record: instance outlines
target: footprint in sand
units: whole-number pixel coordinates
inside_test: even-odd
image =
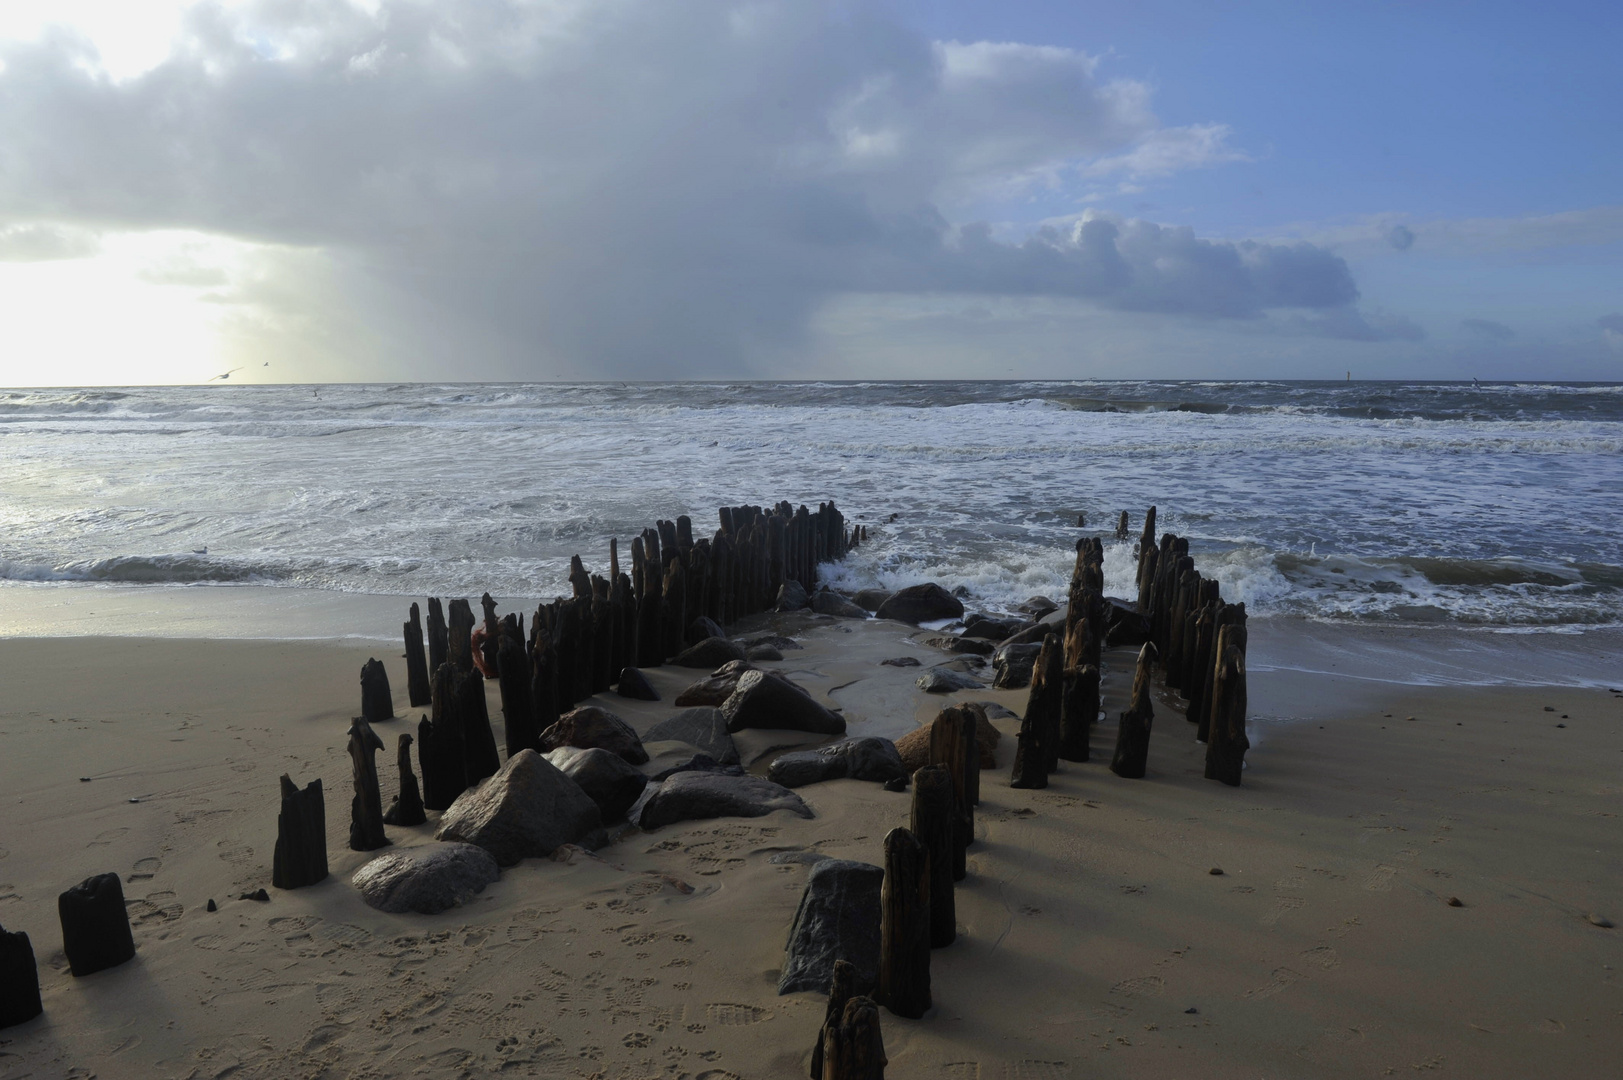
[[[745,1004],[725,1003],[710,1003],[705,1006],[706,1013],[710,1020],[722,1026],[742,1026],[751,1025],[769,1020],[775,1015],[772,1010]]]
[[[1009,1080],[1063,1080],[1071,1071],[1070,1063],[1030,1059],[1008,1065],[1005,1072]]]
[[[222,840],[217,842],[218,855],[223,860],[238,866],[249,866],[253,864],[253,849],[249,846],[233,840]]]
[[[86,847],[108,846],[129,832],[128,828],[123,827],[101,832]]]
[[[162,866],[161,860],[155,857],[147,857],[136,861],[132,868],[132,872],[126,877],[126,883],[133,883],[138,881],[151,880]]]
[[[1336,950],[1332,946],[1324,945],[1308,949],[1299,954],[1302,959],[1319,967],[1328,970],[1338,966],[1341,960]]]
[[[979,1062],[963,1061],[942,1064],[941,1074],[949,1080],[981,1080],[981,1066]]]
[[[1125,980],[1111,987],[1112,992],[1132,996],[1156,996],[1162,993],[1164,989],[1164,979],[1156,975]]]
[[[1274,906],[1261,920],[1263,926],[1275,925],[1286,912],[1303,907],[1306,903],[1305,898],[1297,896],[1275,896],[1274,901]]]
[[[1261,987],[1246,993],[1246,998],[1265,999],[1276,995],[1303,979],[1303,975],[1291,969],[1282,967],[1274,970],[1268,983]]]
[[[1392,890],[1392,882],[1397,872],[1396,868],[1382,864],[1376,866],[1363,883],[1363,888],[1368,891],[1384,892]]]

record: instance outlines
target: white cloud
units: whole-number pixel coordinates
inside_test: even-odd
[[[934,42],[868,11],[827,2],[527,3],[520,0],[380,0],[370,8],[339,0],[194,7],[179,20],[177,52],[139,75],[113,80],[86,62],[85,42],[54,36],[0,45],[0,216],[116,234],[178,228],[256,246],[255,274],[233,273],[213,297],[241,315],[221,333],[257,334],[261,344],[457,376],[495,379],[553,372],[659,376],[745,372],[786,354],[825,300],[854,292],[1053,297],[1127,311],[1250,320],[1276,308],[1349,312],[1358,292],[1342,259],[1308,243],[1261,244],[1203,240],[1187,229],[1104,217],[1006,242],[948,217],[989,193],[1077,183],[1086,168],[1146,176],[1237,159],[1222,125],[1161,129],[1143,82],[1100,80],[1096,60],[1074,50],[1006,43]],[[143,280],[200,287],[220,276],[207,264],[146,267]]]

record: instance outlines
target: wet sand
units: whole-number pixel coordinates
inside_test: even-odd
[[[398,650],[355,642],[12,638],[0,641],[0,924],[29,932],[39,961],[46,1015],[0,1034],[0,1077],[392,1076],[802,1077],[824,1006],[819,994],[776,995],[782,948],[807,871],[770,858],[795,849],[878,862],[883,832],[906,821],[910,797],[852,780],[799,789],[817,816],[690,822],[649,833],[628,829],[598,855],[520,863],[468,905],[433,917],[388,915],[365,906],[347,880],[371,856],[346,849],[350,770],[344,731],[359,705],[358,669],[370,655],[385,659],[403,718],[406,680]],[[1031,1080],[1066,1077],[1612,1076],[1623,1070],[1623,931],[1593,926],[1589,914],[1623,923],[1623,864],[1615,848],[1623,783],[1623,701],[1603,688],[1414,687],[1257,664],[1252,677],[1253,749],[1239,790],[1201,779],[1202,750],[1179,710],[1160,695],[1147,778],[1128,782],[1107,772],[1114,720],[1095,728],[1092,763],[1066,766],[1044,792],[1007,788],[1014,724],[1003,720],[998,773],[985,775],[968,878],[958,889],[959,942],[932,955],[935,1010],[917,1022],[882,1013],[891,1076]],[[847,714],[852,734],[898,735],[953,700],[996,700],[1019,711],[1024,692],[966,691],[938,698],[912,686],[919,670],[880,667],[889,655],[945,660],[901,625],[778,617],[738,629],[786,631],[807,645],[777,665]],[[133,963],[77,981],[66,972],[54,902],[60,890],[101,871],[121,874],[138,945]],[[258,903],[236,898],[269,882],[280,773],[324,781],[332,878]],[[642,730],[671,713],[674,693],[704,672],[651,670],[663,703],[594,699]],[[1106,715],[1123,708],[1132,652],[1107,653]],[[394,792],[393,741],[418,713],[377,728],[392,752],[378,756],[385,800]],[[754,733],[740,743],[761,761],[804,736]],[[388,830],[396,845],[434,843],[427,827]]]

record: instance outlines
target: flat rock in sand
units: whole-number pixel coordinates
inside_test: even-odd
[[[751,728],[790,729],[830,735],[844,734],[846,727],[845,720],[813,699],[805,690],[784,676],[752,669],[741,676],[733,693],[720,708],[730,732]]]
[[[855,993],[870,994],[877,985],[881,930],[880,892],[884,874],[882,867],[850,860],[819,858],[812,867],[792,925],[778,988],[779,995],[800,991],[827,992],[836,960],[846,960],[856,967]]]
[[[857,591],[853,597],[854,602],[869,612],[876,612],[892,594],[887,590],[875,588],[870,588]]]
[[[768,778],[789,788],[794,788],[828,780],[847,778],[881,783],[908,775],[894,743],[888,739],[872,736],[847,740],[810,750],[790,752],[775,759],[768,768]]]
[[[703,640],[685,649],[668,662],[673,665],[690,668],[713,669],[733,661],[744,661],[746,657],[745,649],[739,644],[721,636],[715,636]]]
[[[837,593],[825,588],[817,592],[811,599],[811,608],[815,613],[846,618],[866,619],[869,614],[866,610]]]
[[[500,866],[512,865],[527,857],[545,857],[567,842],[593,849],[607,843],[600,809],[582,788],[534,750],[526,749],[510,758],[498,773],[458,796],[442,817],[435,838],[475,844],[490,852]]]
[[[635,667],[628,666],[623,669],[614,691],[618,696],[634,700],[656,701],[660,699],[657,692],[642,671]]]
[[[938,667],[932,667],[918,678],[917,685],[928,693],[947,693],[959,690],[984,688],[985,684],[964,673]]]
[[[706,754],[722,765],[738,764],[739,755],[725,718],[719,709],[712,707],[696,707],[687,709],[655,725],[646,732],[647,742],[673,741],[685,744]]]
[[[432,915],[463,904],[500,877],[497,861],[483,848],[472,844],[453,842],[392,852],[374,859],[362,866],[350,881],[370,907],[392,913],[413,912]]]
[[[743,673],[754,669],[746,659],[724,664],[709,676],[690,685],[676,697],[674,704],[679,707],[702,706],[718,707],[730,697]]]
[[[659,784],[650,784],[628,815],[631,821],[645,829],[653,829],[685,820],[697,820],[724,817],[760,817],[777,810],[787,810],[804,818],[815,816],[798,795],[780,785],[759,777],[727,775],[713,772],[685,771],[671,776]]]
[[[941,635],[929,635],[918,639],[919,643],[946,652],[961,655],[987,656],[992,654],[996,647],[992,641],[975,638],[943,634]]]
[[[893,594],[881,604],[875,613],[877,618],[894,620],[917,625],[925,622],[961,618],[965,612],[960,600],[936,583],[925,583],[905,588]]]

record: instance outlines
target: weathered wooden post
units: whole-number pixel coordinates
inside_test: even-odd
[[[833,967],[825,1016],[813,1047],[809,1074],[812,1080],[824,1080],[824,1054],[826,1033],[842,1021],[846,1004],[856,995],[855,990],[856,968],[850,961],[836,958]]]
[[[926,849],[909,829],[898,827],[891,830],[884,838],[884,875],[881,891],[881,946],[879,984],[874,998],[897,1015],[918,1020],[931,1007],[930,978],[930,907],[931,887]]]
[[[282,889],[294,889],[314,884],[328,877],[324,803],[321,780],[317,778],[301,790],[286,773],[280,779],[282,806],[278,821],[278,833],[273,856],[273,886]]]
[[[471,635],[475,622],[467,599],[453,599],[449,606],[448,647],[447,658],[460,673],[473,670]]]
[[[974,841],[974,808],[979,800],[979,755],[976,740],[976,723],[974,714],[964,707],[950,707],[939,712],[930,729],[930,764],[944,766],[952,781],[954,830],[952,850],[951,876],[955,882],[967,877],[967,847]]]
[[[1127,510],[1121,510],[1115,536],[1118,541],[1125,541],[1130,535],[1129,515]]]
[[[371,851],[390,844],[383,829],[383,810],[374,752],[385,748],[382,742],[363,717],[353,719],[349,732],[348,752],[352,760],[352,774],[355,791],[352,801],[352,812],[348,844],[354,851]]]
[[[7,932],[0,926],[0,1029],[21,1024],[41,1014],[43,1010],[40,994],[37,965],[28,935],[24,932]]]
[[[878,1008],[873,999],[857,996],[846,1002],[840,1022],[825,1028],[822,1080],[883,1080],[885,1067],[888,1062],[884,1050]]]
[[[457,702],[457,713],[462,725],[465,762],[466,785],[471,787],[499,771],[501,764],[489,718],[484,678],[476,669],[463,675],[456,686]]]
[[[1089,759],[1091,727],[1099,711],[1099,657],[1102,650],[1103,627],[1102,598],[1099,592],[1091,588],[1084,588],[1072,594],[1071,605],[1080,614],[1066,635],[1062,681],[1058,758],[1069,761],[1086,763]]]
[[[532,694],[533,673],[529,659],[521,643],[504,634],[498,652],[499,691],[504,722],[506,748],[509,759],[523,749],[539,750],[540,729],[536,727],[536,712]]]
[[[385,668],[381,661],[371,657],[363,666],[360,677],[362,696],[362,714],[369,723],[385,721],[394,719],[392,696]]]
[[[1034,667],[1024,717],[1032,722],[1042,756],[1042,766],[1045,774],[1057,771],[1059,756],[1060,717],[1063,692],[1063,651],[1057,634],[1050,633],[1045,636]]]
[[[426,822],[426,816],[416,776],[412,772],[410,748],[414,739],[407,733],[400,733],[397,743],[397,763],[399,774],[399,792],[384,815],[384,823],[400,826],[414,826]]]
[[[1243,621],[1224,626],[1219,636],[1210,725],[1208,733],[1205,776],[1231,786],[1240,786],[1245,752],[1250,747],[1246,731],[1247,694],[1246,679],[1246,657],[1247,629]]]
[[[1146,642],[1139,653],[1129,710],[1120,715],[1117,743],[1111,766],[1112,773],[1125,778],[1142,778],[1145,774],[1153,715],[1151,696],[1151,674],[1157,653],[1153,642]]]
[[[428,809],[445,810],[468,786],[464,747],[463,727],[459,717],[456,668],[449,660],[434,673],[431,684],[433,692],[431,716],[420,721],[418,737],[418,755],[423,784],[423,802]]]
[[[610,589],[608,581],[599,576],[593,576],[593,595],[590,605],[594,639],[593,648],[592,688],[594,693],[600,693],[609,689],[617,679],[620,670],[613,665],[614,627],[615,610],[610,599]]]
[[[497,669],[497,656],[499,649],[499,622],[496,615],[496,603],[489,593],[485,592],[481,597],[483,616],[482,626],[484,634],[480,649],[483,663],[481,671],[494,673]]]
[[[405,657],[407,665],[409,703],[412,708],[426,706],[432,701],[419,607],[414,601],[410,606],[410,618],[403,626]]]
[[[663,600],[663,568],[660,562],[657,535],[646,530],[642,537],[644,554],[641,579],[638,585],[638,666],[646,668],[661,666],[665,660],[662,624]]]
[[[449,657],[449,634],[441,602],[438,598],[430,597],[428,601],[428,670],[430,678]]]
[[[663,602],[661,631],[664,651],[667,657],[678,655],[685,647],[684,638],[687,618],[686,603],[687,590],[684,566],[680,560],[673,558],[668,562],[662,587]]]
[[[930,946],[934,948],[950,945],[956,938],[956,923],[952,868],[957,831],[952,778],[944,765],[928,765],[913,773],[913,796],[911,809],[910,830],[926,850],[930,888]]]
[[[59,895],[59,915],[63,936],[64,950],[74,977],[81,977],[125,963],[134,957],[135,948],[119,877],[114,872],[91,877]]]

